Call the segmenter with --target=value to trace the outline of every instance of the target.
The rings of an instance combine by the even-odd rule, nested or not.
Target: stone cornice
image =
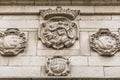
[[[48,6],[63,5],[120,5],[120,0],[0,0],[0,5],[38,5],[43,6],[41,5],[46,6],[47,5]]]
[[[14,5],[15,6],[8,5],[10,6],[0,6],[0,15],[40,15],[40,12],[39,11],[44,9],[45,7],[45,9],[52,8],[50,9],[54,9],[58,6],[29,6],[31,5],[27,6],[29,5],[24,6],[22,5],[18,6]],[[120,6],[61,6],[66,9],[68,8],[78,10],[80,10],[80,15],[120,15]]]

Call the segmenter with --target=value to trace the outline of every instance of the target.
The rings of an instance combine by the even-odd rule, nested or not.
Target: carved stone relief
[[[4,32],[2,33],[1,31],[0,36],[0,54],[4,56],[14,56],[18,54],[25,49],[27,40],[26,39],[25,34],[20,32],[19,29],[15,28],[9,28]]]
[[[106,56],[111,56],[115,54],[120,48],[120,44],[119,37],[117,34],[111,33],[109,29],[98,29],[100,30],[96,33],[90,36],[90,46],[94,51],[98,52],[98,54]]]
[[[46,72],[48,75],[49,76],[67,76],[70,72],[70,64],[69,59],[66,58],[61,56],[55,56],[51,58],[48,58],[48,60],[46,66]]]
[[[61,49],[65,47],[67,48],[68,47],[72,46],[75,42],[76,38],[77,40],[78,31],[76,23],[75,23],[70,20],[74,20],[77,15],[78,15],[79,11],[67,9],[63,9],[60,7],[58,7],[54,10],[50,9],[46,10],[41,10],[40,13],[45,20],[48,20],[44,23],[42,23],[39,29],[38,36],[39,34],[39,37],[44,45],[47,47],[51,47],[55,49]]]

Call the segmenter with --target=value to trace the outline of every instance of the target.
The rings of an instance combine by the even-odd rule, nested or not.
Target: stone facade
[[[3,5],[50,5],[48,6],[53,5],[120,5],[120,1],[118,0],[64,0],[66,1],[62,0],[43,0],[45,1],[41,0],[0,0],[0,4]]]
[[[56,49],[46,47],[39,38],[38,34],[39,30],[38,30],[42,23],[46,21],[40,14],[40,10],[46,10],[50,8],[52,9],[56,9],[57,5],[53,6],[52,5],[48,6],[44,5],[48,3],[55,5],[57,1],[56,0],[52,0],[43,2],[40,4],[39,0],[31,0],[29,3],[28,0],[17,0],[19,1],[13,0],[9,0],[5,2],[1,0],[0,13],[0,30],[1,32],[5,32],[7,28],[17,28],[27,36],[27,45],[24,51],[19,54],[16,56],[7,56],[9,57],[0,56],[0,80],[1,80],[5,80],[3,78],[7,78],[9,79],[5,79],[6,80],[14,80],[10,78],[16,78],[15,80],[19,80],[19,78],[25,78],[21,80],[41,80],[45,78],[66,78],[65,80],[71,79],[80,80],[119,80],[120,76],[120,51],[118,50],[115,55],[111,56],[102,56],[98,55],[98,52],[94,51],[90,48],[90,36],[94,34],[100,30],[98,29],[105,28],[106,28],[110,30],[111,34],[117,34],[119,39],[120,35],[120,11],[119,0],[110,0],[108,3],[108,0],[101,0],[101,2],[92,0],[86,0],[84,1],[80,0],[77,6],[77,0],[73,1],[73,0],[60,1],[59,6],[60,4],[65,5],[69,5],[67,6],[62,6],[63,9],[67,9],[80,10],[80,14],[73,20],[70,21],[74,23],[77,25],[78,29],[78,36],[77,34],[78,39],[76,39],[73,45],[68,48],[63,48],[58,50]],[[49,57],[53,57],[54,56],[62,56],[68,59],[69,59],[70,65],[70,70],[69,74],[66,75],[68,76],[51,76],[47,75],[45,67]],[[64,65],[64,59],[62,62],[58,61],[58,63],[63,63]],[[15,5],[9,5],[12,4],[20,4],[19,6]],[[71,4],[75,4],[76,6],[71,6]],[[43,4],[44,6],[40,6]],[[99,5],[96,4],[99,3]],[[107,4],[107,6],[104,5]],[[84,2],[86,1],[87,3]],[[114,7],[113,5],[114,2]],[[119,78],[117,79],[114,78]],[[59,79],[54,79],[57,80]]]

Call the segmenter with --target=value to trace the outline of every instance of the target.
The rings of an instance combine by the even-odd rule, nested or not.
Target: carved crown
[[[60,17],[62,16],[63,17],[69,18],[67,19],[73,20],[77,17],[75,16],[78,16],[80,12],[80,10],[72,10],[68,8],[69,9],[63,9],[62,7],[58,7],[55,9],[50,9],[50,8],[46,10],[40,10],[40,15],[46,20],[50,19],[50,18],[58,16],[57,17],[61,16]]]
[[[5,32],[6,35],[14,34],[17,35],[21,32],[20,31],[18,28],[8,28]]]

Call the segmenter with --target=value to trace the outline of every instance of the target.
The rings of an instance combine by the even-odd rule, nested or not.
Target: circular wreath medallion
[[[15,56],[16,55],[25,49],[27,41],[26,36],[25,38],[25,34],[20,32],[19,29],[15,28],[8,28],[4,33],[0,33],[0,54],[4,56]]]
[[[120,46],[118,45],[120,44],[119,40],[119,36],[116,34],[112,33],[107,29],[101,29],[95,34],[91,35],[90,40],[90,44],[91,48],[97,52],[101,55],[111,56],[115,54],[119,49]]]

